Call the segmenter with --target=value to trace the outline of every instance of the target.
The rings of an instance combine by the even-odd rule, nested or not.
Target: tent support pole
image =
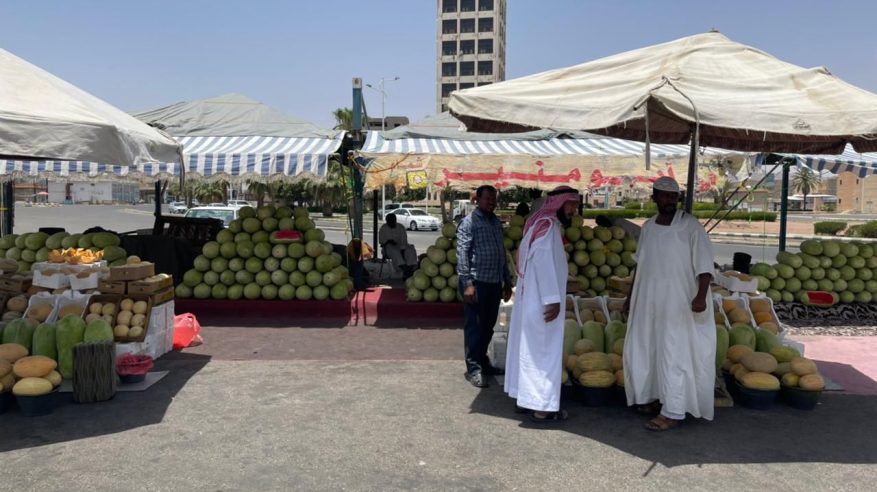
[[[782,165],[783,165],[782,176],[781,206],[780,215],[779,247],[779,251],[786,251],[787,220],[789,184],[790,162],[784,158]]]
[[[685,202],[684,209],[688,214],[692,213],[693,207],[695,186],[696,180],[695,180],[697,169],[697,141],[696,130],[693,129],[691,135],[691,139],[689,160],[687,181],[685,193]]]

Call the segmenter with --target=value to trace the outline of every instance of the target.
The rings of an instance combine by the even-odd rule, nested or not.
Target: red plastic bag
[[[204,342],[200,334],[201,326],[196,317],[191,313],[185,313],[174,317],[174,329],[173,350],[180,350],[187,347],[191,347],[200,345]]]

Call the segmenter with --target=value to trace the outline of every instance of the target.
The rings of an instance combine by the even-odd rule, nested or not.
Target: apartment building
[[[437,0],[437,44],[436,79],[436,112],[446,111],[451,91],[491,84],[505,79],[506,17],[506,0]]]

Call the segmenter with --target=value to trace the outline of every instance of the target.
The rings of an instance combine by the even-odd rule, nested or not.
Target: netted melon
[[[776,370],[778,364],[775,358],[768,353],[760,352],[752,352],[744,354],[741,358],[740,362],[748,371],[770,373]]]
[[[737,378],[744,387],[752,389],[770,391],[778,390],[780,387],[780,381],[773,375],[762,372],[749,372]]]

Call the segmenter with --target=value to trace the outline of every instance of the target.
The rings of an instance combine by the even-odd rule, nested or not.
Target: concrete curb
[[[785,238],[796,240],[809,240],[813,239],[824,240],[833,240],[841,242],[852,242],[877,243],[877,239],[873,238],[864,238],[837,236],[806,235],[794,234],[787,234]],[[765,234],[743,233],[715,232],[710,232],[710,237],[716,237],[740,239],[772,239],[779,240],[779,234]]]

